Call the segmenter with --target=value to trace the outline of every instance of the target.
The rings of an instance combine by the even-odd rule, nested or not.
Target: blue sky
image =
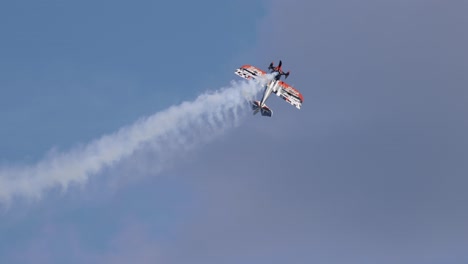
[[[85,1],[79,2],[45,1],[21,1],[2,4],[0,9],[2,40],[1,59],[1,118],[2,122],[0,150],[2,164],[29,164],[41,159],[53,147],[62,150],[84,143],[129,124],[142,116],[147,116],[185,100],[193,100],[198,93],[228,85],[233,76],[233,67],[243,63],[241,54],[256,42],[256,24],[266,13],[265,7],[254,1],[223,3],[218,1],[178,2],[141,1],[130,3],[123,1]],[[0,250],[3,262],[31,262],[36,258],[35,254],[43,255],[47,262],[80,261],[73,253],[73,242],[61,240],[76,233],[80,246],[84,245],[87,256],[109,251],[111,240],[134,218],[143,218],[146,223],[152,222],[145,231],[169,236],[191,204],[191,189],[182,179],[162,177],[149,188],[146,181],[126,187],[114,194],[110,187],[104,192],[92,184],[76,194],[54,195],[50,199],[32,204],[14,205],[2,215]],[[34,248],[43,239],[47,240],[43,246],[36,252]],[[33,251],[30,256],[26,253],[29,249]],[[249,4],[247,9],[241,6]]]
[[[240,53],[255,42],[255,23],[263,16],[265,9],[257,2],[248,2],[249,9],[241,8],[242,2],[221,4],[215,1],[187,2],[166,2],[140,1],[130,4],[124,1],[85,1],[65,3],[61,1],[21,1],[2,4],[2,52],[2,86],[9,96],[2,96],[2,110],[6,129],[1,129],[3,138],[15,133],[22,141],[2,141],[0,149],[8,151],[8,155],[2,155],[2,160],[34,159],[41,155],[53,145],[68,146],[79,141],[87,141],[101,134],[109,132],[140,117],[195,96],[201,91],[216,88],[226,84],[226,78],[231,78],[232,64],[238,65],[236,59]],[[31,126],[35,127],[33,138],[28,130]],[[87,123],[76,122],[85,119]]]
[[[272,1],[125,2],[107,1],[94,2],[22,1],[0,4],[0,58],[0,121],[0,163],[2,167],[34,164],[53,148],[63,152],[115,131],[121,127],[186,100],[193,100],[201,93],[229,85],[236,67],[248,63],[263,67],[280,58],[291,75],[287,81],[303,93],[305,101],[300,111],[276,98],[267,101],[275,113],[272,119],[246,116],[241,124],[210,143],[189,152],[170,157],[173,164],[157,173],[158,159],[151,151],[136,153],[135,157],[100,172],[83,185],[74,185],[65,191],[49,190],[40,200],[12,202],[0,215],[0,263],[15,263],[361,263],[463,263],[468,261],[468,219],[466,185],[468,146],[467,100],[468,40],[466,11],[468,7],[464,1],[324,1]]]

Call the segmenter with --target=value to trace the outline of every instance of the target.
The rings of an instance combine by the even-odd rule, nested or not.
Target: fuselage
[[[264,106],[266,101],[271,94],[271,93],[276,91],[278,89],[275,89],[278,84],[278,80],[274,79],[268,82],[265,88],[265,89],[264,93],[260,102],[260,107],[262,107]]]

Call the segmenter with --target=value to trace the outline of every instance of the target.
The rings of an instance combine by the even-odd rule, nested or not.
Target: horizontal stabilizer
[[[262,116],[266,116],[270,117],[272,116],[272,112],[268,107],[264,106],[265,107],[261,108],[261,114]]]
[[[272,115],[272,111],[268,106],[264,105],[262,106],[264,107],[260,107],[260,102],[258,101],[253,101],[252,103],[252,107],[253,113],[254,115],[260,112],[262,116],[266,116],[271,117]]]

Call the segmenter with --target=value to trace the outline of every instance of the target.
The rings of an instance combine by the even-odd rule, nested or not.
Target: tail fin
[[[252,106],[253,114],[254,115],[256,115],[260,110],[260,102],[258,101],[252,101],[251,104],[252,102],[251,108]]]

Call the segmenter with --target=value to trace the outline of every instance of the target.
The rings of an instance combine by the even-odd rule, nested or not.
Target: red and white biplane
[[[282,63],[280,59],[278,66],[274,66],[272,62],[268,68],[273,75],[274,75],[274,79],[270,80],[265,86],[265,89],[261,101],[252,101],[252,109],[255,115],[259,110],[262,116],[272,116],[272,111],[265,103],[269,96],[274,93],[279,96],[287,102],[299,109],[301,108],[303,100],[302,94],[294,88],[286,83],[280,80],[281,76],[285,76],[286,79],[289,75],[290,72],[284,73],[282,69]],[[254,66],[248,65],[244,65],[235,71],[235,74],[243,78],[248,79],[259,79],[266,78],[267,73],[264,71]]]

